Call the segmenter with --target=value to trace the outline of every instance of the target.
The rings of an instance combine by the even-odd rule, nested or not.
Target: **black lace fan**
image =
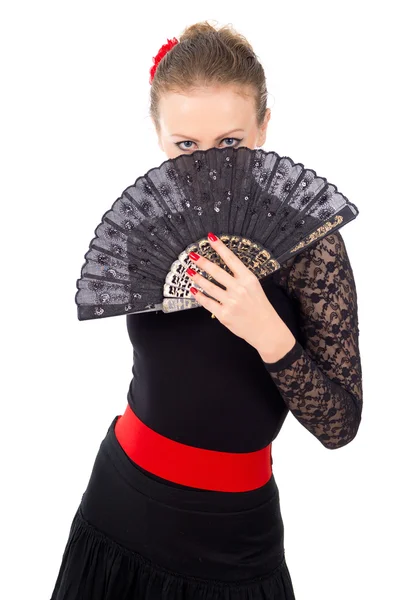
[[[128,187],[103,216],[90,243],[77,285],[75,298],[79,320],[99,318],[160,310],[167,313],[201,306],[189,290],[193,282],[185,272],[190,265],[205,277],[212,279],[189,258],[189,251],[197,252],[232,273],[208,242],[207,232],[214,232],[260,280],[281,267],[283,263],[330,232],[342,227],[358,215],[358,209],[330,183],[314,171],[272,151],[239,147],[197,151],[168,160],[136,180],[135,184]]]

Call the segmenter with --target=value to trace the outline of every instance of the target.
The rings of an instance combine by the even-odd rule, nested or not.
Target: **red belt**
[[[233,492],[246,491],[257,489],[267,483],[272,474],[271,443],[261,450],[247,453],[236,453],[208,450],[186,445],[163,436],[146,426],[127,405],[125,413],[118,416],[115,426],[115,435],[120,445],[133,462],[145,470],[162,478],[186,486],[208,490]]]

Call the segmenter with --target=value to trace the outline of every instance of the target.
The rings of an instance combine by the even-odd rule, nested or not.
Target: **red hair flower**
[[[175,38],[170,39],[167,39],[167,43],[161,46],[157,54],[153,59],[154,63],[150,70],[150,83],[151,85],[157,68],[159,63],[162,59],[175,45],[180,42]]]

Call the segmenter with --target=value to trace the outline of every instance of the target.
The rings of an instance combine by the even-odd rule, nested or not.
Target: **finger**
[[[232,271],[233,275],[227,272],[224,268],[201,256],[195,253],[190,253],[189,256],[197,264],[201,271],[206,271],[213,278],[227,288],[233,288],[237,278],[246,279],[254,275],[244,264],[234,252],[232,252],[218,237],[216,242],[212,241],[209,237],[209,241],[212,247],[219,255],[228,268]]]
[[[201,256],[194,252],[190,252],[189,257],[195,264],[198,268],[198,270],[206,272],[213,279],[224,286],[226,288],[230,288],[234,283],[235,277],[231,275],[223,268],[205,257]]]
[[[211,296],[220,302],[226,302],[227,295],[227,291],[222,289],[221,287],[213,283],[199,273],[195,272],[193,269],[189,268],[186,270],[186,274],[192,279],[193,283],[202,288]]]
[[[230,269],[235,276],[244,275],[248,269],[247,268],[236,254],[219,238],[210,232],[208,235],[209,242],[212,247],[219,255],[226,264]],[[214,240],[211,238],[217,238]]]
[[[209,298],[199,290],[198,291],[193,285],[190,289],[192,294],[199,303],[210,312],[216,316],[217,318],[218,312],[220,308],[220,304],[215,300]]]

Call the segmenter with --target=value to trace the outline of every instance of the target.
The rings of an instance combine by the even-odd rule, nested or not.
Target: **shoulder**
[[[299,263],[304,260],[315,260],[320,261],[320,259],[327,260],[342,254],[346,251],[345,243],[340,231],[337,230],[324,236],[310,245],[301,252],[298,253],[294,258],[293,264]]]
[[[299,295],[300,290],[308,289],[318,284],[319,280],[323,280],[321,286],[325,284],[327,279],[330,282],[336,275],[345,272],[345,276],[349,278],[351,273],[351,268],[345,243],[341,231],[337,230],[326,235],[305,248],[291,258],[287,260],[275,274],[275,281],[284,287],[289,294],[295,296]]]
[[[334,271],[338,264],[349,259],[345,243],[340,231],[338,230],[326,235],[297,254],[293,258],[290,263],[291,269],[299,272],[303,274],[306,270],[310,272],[321,271]]]
[[[343,236],[339,230],[326,235],[297,254],[290,263],[287,279],[289,291],[293,296],[300,296],[302,292],[312,293],[310,291],[324,292],[331,291],[348,283],[353,287],[355,287],[352,270]]]

